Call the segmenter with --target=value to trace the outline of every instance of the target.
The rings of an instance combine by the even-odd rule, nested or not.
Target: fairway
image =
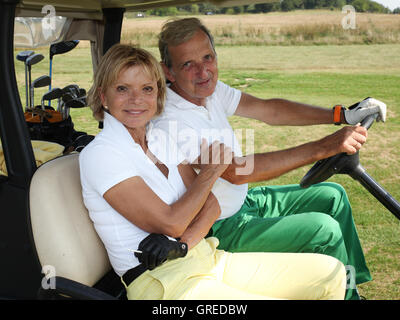
[[[382,100],[388,105],[387,123],[375,123],[368,132],[368,140],[360,153],[361,162],[368,172],[400,202],[400,44],[388,44],[319,45],[293,46],[267,45],[217,46],[220,80],[245,92],[264,98],[282,98],[330,108],[336,104],[350,105],[369,96]],[[370,299],[400,299],[400,222],[359,184],[348,176],[335,176],[328,180],[344,185],[353,208],[353,213],[368,265],[373,277],[373,281],[359,286],[360,294]],[[291,147],[320,138],[339,129],[334,126],[296,127],[271,127],[257,121],[233,117],[229,120],[234,128],[243,128],[254,129],[255,143],[254,152],[266,152]],[[92,82],[92,69],[89,44],[82,41],[76,49],[67,54],[55,57],[53,63],[54,87],[75,83],[88,90]],[[97,122],[93,120],[89,108],[71,110],[76,130],[82,130],[92,134],[99,133]],[[275,185],[298,183],[311,166],[307,166],[291,172],[279,178],[269,181],[268,184]],[[147,19],[141,20],[130,19],[124,22],[126,28],[123,39],[126,43],[136,23],[143,25],[159,26],[165,19]],[[32,68],[32,79],[48,73],[48,48],[34,50],[45,55],[45,60]],[[15,61],[16,72],[22,104],[25,102],[24,71],[22,62]],[[153,46],[143,46],[150,51],[159,59],[158,49]],[[37,105],[46,89],[39,89],[35,94]],[[215,16],[213,28],[217,28],[217,19],[228,18]],[[388,28],[396,24],[399,20],[384,26]],[[377,15],[379,19],[386,19],[387,15]],[[265,182],[249,186],[267,184]],[[298,11],[292,15],[299,15]]]

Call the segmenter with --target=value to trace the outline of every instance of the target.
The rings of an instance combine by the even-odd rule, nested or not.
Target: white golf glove
[[[375,121],[380,121],[385,122],[386,118],[386,104],[380,101],[373,98],[366,98],[366,99],[357,104],[355,104],[347,109],[349,110],[344,110],[344,116],[347,123],[353,125],[359,123],[366,117],[373,114],[379,113]]]

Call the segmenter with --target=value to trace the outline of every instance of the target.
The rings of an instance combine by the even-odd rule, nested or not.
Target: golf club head
[[[52,60],[54,55],[61,54],[68,52],[75,48],[78,44],[80,40],[73,40],[69,41],[66,41],[52,44],[50,47],[49,58],[50,58],[49,73],[50,78],[52,78]],[[51,88],[51,84],[50,82],[49,89],[50,90]]]
[[[47,92],[42,96],[42,100],[52,100],[57,99],[62,97],[63,91],[59,88],[53,88]]]
[[[66,102],[65,103],[65,108],[69,109],[70,108],[82,108],[86,106],[86,104],[82,101],[79,99],[73,99]]]
[[[34,54],[30,56],[26,59],[26,65],[29,67],[33,65],[38,63],[44,59],[44,56],[41,54]]]
[[[74,99],[74,98],[70,92],[64,93],[64,90],[62,90],[63,92],[62,97],[62,101],[65,103],[73,99]]]
[[[32,82],[32,86],[35,88],[39,88],[44,87],[49,85],[51,81],[50,77],[48,75],[44,75],[39,77]]]
[[[21,61],[25,63],[25,62],[27,59],[29,57],[34,54],[34,51],[30,50],[26,50],[28,51],[23,51],[18,53],[16,57],[17,59],[17,60]]]
[[[85,94],[87,94],[85,89],[83,88],[79,88],[79,92],[78,97],[83,97],[87,95]]]
[[[28,83],[30,79],[30,77],[28,80],[28,66],[26,65],[26,61],[28,57],[32,56],[34,53],[34,51],[30,50],[26,50],[28,51],[23,51],[18,53],[16,57],[17,59],[18,60],[24,62],[25,68],[25,91],[26,101],[25,110],[27,110],[30,106],[30,100],[29,102],[30,97],[29,86],[30,84]]]
[[[86,107],[87,105],[87,96],[82,96],[84,97],[79,97],[78,100],[82,101],[85,105]]]
[[[79,152],[95,138],[93,135],[86,135],[88,134],[80,136],[76,139],[75,140],[73,144],[74,148],[74,152],[75,151]]]
[[[79,41],[80,40],[72,40],[70,41],[66,41],[53,44],[50,47],[50,59],[52,59],[54,55],[61,54],[68,52],[75,48],[78,45]]]
[[[79,96],[79,86],[74,84],[73,84],[65,86],[63,89],[62,89],[64,93],[69,93],[75,98]]]

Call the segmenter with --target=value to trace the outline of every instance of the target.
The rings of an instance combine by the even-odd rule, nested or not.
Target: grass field
[[[211,31],[217,45],[312,45],[335,44],[339,45],[348,44],[393,43],[400,43],[400,15],[356,13],[355,22],[356,29],[342,29],[342,20],[345,15],[340,11],[308,10],[306,11],[296,11],[288,13],[276,12],[265,14],[219,15],[204,16],[200,17]],[[166,18],[130,19],[124,20],[124,30],[122,34],[122,39],[143,46],[156,46],[158,31]]]
[[[278,97],[323,106],[330,109],[336,103],[349,105],[368,96],[372,96],[385,102],[388,107],[388,118],[386,124],[376,123],[370,128],[368,141],[360,153],[361,162],[371,176],[387,189],[396,199],[400,199],[400,43],[374,44],[354,44],[350,45],[331,41],[330,45],[284,46],[277,45],[271,46],[251,45],[217,46],[221,80],[245,92],[264,98]],[[347,190],[353,209],[354,217],[369,267],[373,276],[374,280],[359,287],[360,293],[370,299],[400,299],[400,223],[357,182],[346,176],[334,176],[330,180],[342,184]],[[296,127],[270,127],[256,121],[232,117],[230,120],[234,128],[250,128],[255,130],[255,152],[265,152],[289,147],[320,138],[338,129],[334,126]],[[74,82],[87,89],[90,87],[92,74],[91,69],[90,50],[87,44],[81,43],[75,50],[63,56],[55,56],[53,69],[54,85],[61,87]],[[321,11],[308,13],[306,18],[300,13],[257,15],[259,25],[264,20],[270,22],[283,20],[289,29],[299,21],[310,20],[313,13],[320,19]],[[83,130],[93,134],[98,132],[97,123],[92,119],[90,109],[82,109],[72,110],[72,116],[77,130]],[[156,33],[164,19],[153,18],[124,21],[124,42],[135,27],[148,24],[152,33]],[[297,183],[311,166],[306,166],[267,183],[274,185]],[[206,22],[216,29],[233,22],[224,16],[208,17]],[[16,60],[17,79],[20,86],[21,100],[24,104],[24,73],[22,64]],[[48,72],[48,62],[42,62],[33,68],[33,79]],[[371,21],[385,21],[395,15],[367,15]],[[246,16],[233,16],[231,19],[241,19],[243,27],[253,22]],[[398,27],[399,16],[385,26],[390,29]],[[142,45],[159,57],[157,47]],[[37,103],[44,90],[36,90]],[[41,52],[48,58],[48,49],[35,50]],[[327,17],[336,13],[323,12]]]

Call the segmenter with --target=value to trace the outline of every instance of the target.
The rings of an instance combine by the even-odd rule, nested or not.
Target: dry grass
[[[339,11],[299,11],[284,13],[252,14],[237,15],[233,16],[229,15],[199,16],[201,20],[206,24],[214,36],[217,45],[285,45],[308,44],[333,44],[398,43],[400,39],[400,19],[399,15],[384,14],[356,13],[356,30],[344,30],[341,23],[345,15]],[[150,17],[142,19],[125,19],[123,25],[122,41],[148,47],[157,45],[157,35],[163,23],[170,18],[166,17],[159,18]]]

